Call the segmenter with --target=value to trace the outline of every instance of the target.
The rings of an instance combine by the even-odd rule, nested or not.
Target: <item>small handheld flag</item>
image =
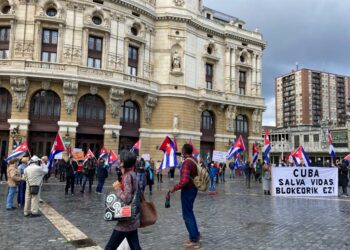
[[[307,167],[311,166],[311,162],[303,147],[301,146],[299,146],[293,153],[292,151],[291,157],[292,155],[295,165],[297,166],[303,161],[306,167],[307,165]]]
[[[240,136],[232,146],[228,152],[226,156],[227,159],[230,160],[238,154],[244,151],[245,151],[245,147],[244,142],[242,136]]]
[[[65,146],[61,137],[59,133],[56,134],[55,140],[50,153],[49,160],[48,168],[51,169],[52,165],[53,162],[56,155],[66,150]]]
[[[344,158],[349,164],[350,162],[350,154],[348,155]]]
[[[108,153],[106,148],[104,147],[102,147],[99,157],[100,158],[104,158],[109,155],[108,154]]]
[[[120,161],[119,160],[117,156],[113,150],[110,150],[110,152],[108,156],[108,164],[112,165],[116,162]]]
[[[269,138],[268,129],[266,128],[265,136],[264,141],[264,148],[263,159],[266,164],[269,164],[270,162],[269,153],[271,150],[271,146]]]
[[[257,147],[256,143],[254,143],[253,146],[252,152],[253,164],[255,164],[258,158],[259,152],[258,148]]]
[[[191,138],[190,138],[188,142],[188,144],[190,144],[191,145],[193,149],[192,156],[196,158],[199,156],[199,152],[194,145]]]
[[[84,158],[83,164],[85,164],[85,163],[89,158],[90,157],[95,158],[95,156],[90,149],[89,149],[87,153]]]
[[[139,139],[134,145],[131,149],[130,151],[133,152],[137,151],[135,150],[140,151],[141,147],[141,139]]]
[[[328,135],[329,149],[329,153],[332,157],[335,161],[336,159],[336,155],[335,150],[332,143],[332,136],[330,131],[328,129]]]
[[[29,151],[29,149],[26,142],[24,142],[14,150],[5,160],[6,161],[10,161],[10,160],[18,157],[24,154],[28,151]]]

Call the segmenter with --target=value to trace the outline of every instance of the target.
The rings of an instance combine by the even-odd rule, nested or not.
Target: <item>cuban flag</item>
[[[240,158],[239,160],[240,156],[238,153],[235,159],[235,162],[234,163],[235,169],[239,169],[240,167]]]
[[[56,155],[62,152],[66,151],[66,149],[62,139],[59,133],[57,133],[57,134],[50,153],[49,158],[48,168],[51,169],[52,165],[53,162]]]
[[[83,164],[85,164],[87,160],[88,160],[90,156],[93,158],[95,158],[95,156],[90,149],[89,149],[87,153],[84,158]]]
[[[118,157],[113,150],[110,150],[109,154],[108,155],[108,164],[112,165],[117,162],[119,161]]]
[[[176,167],[178,164],[176,155],[175,146],[174,142],[171,140],[169,136],[166,136],[164,140],[159,148],[160,151],[161,149],[164,153],[164,156],[160,166],[160,169],[163,169],[172,167]]]
[[[26,142],[24,142],[14,150],[5,160],[6,161],[10,161],[10,160],[18,157],[24,154],[29,151],[29,150],[28,146]]]
[[[252,153],[253,163],[254,165],[258,159],[259,153],[259,151],[255,142],[253,145]]]
[[[135,150],[140,151],[141,147],[141,139],[139,139],[134,145],[131,149],[130,151],[133,152],[137,151]]]
[[[192,155],[194,158],[198,158],[199,156],[199,152],[194,145],[191,138],[190,140],[189,138],[188,144],[190,144],[192,146],[193,150]]]
[[[265,136],[264,141],[264,148],[263,159],[266,164],[269,164],[270,162],[269,153],[271,150],[271,146],[268,134],[268,129],[266,128]]]
[[[350,162],[350,154],[348,155],[344,158],[349,164]]]
[[[232,146],[228,152],[226,157],[229,161],[230,160],[238,154],[244,151],[245,151],[245,147],[244,142],[242,138],[242,136],[240,136]]]
[[[332,136],[330,131],[328,129],[328,135],[329,149],[329,153],[332,157],[335,161],[336,159],[336,155],[332,142]]]
[[[108,153],[106,148],[104,147],[102,147],[99,157],[100,158],[104,158],[109,155],[108,154]]]
[[[310,167],[311,166],[311,162],[305,151],[302,146],[299,146],[293,153],[292,151],[291,157],[292,155],[295,165],[297,166],[303,161],[306,167]]]

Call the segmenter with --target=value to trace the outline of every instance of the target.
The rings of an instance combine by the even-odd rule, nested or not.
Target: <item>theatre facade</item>
[[[158,147],[166,135],[174,137],[179,145],[191,139],[204,157],[214,150],[226,151],[236,136],[243,135],[247,149],[246,157],[251,157],[252,143],[261,141],[261,131],[262,113],[265,109],[262,93],[262,52],[266,45],[258,30],[252,31],[246,30],[242,20],[204,7],[202,1],[168,0],[107,0],[74,1],[44,0],[0,0],[0,155],[5,156],[23,141],[27,141],[32,154],[41,156],[49,154],[55,136],[58,130],[66,144],[97,153],[102,146],[120,153],[131,148],[138,139],[142,140],[141,153],[150,153],[153,158],[161,159]]]

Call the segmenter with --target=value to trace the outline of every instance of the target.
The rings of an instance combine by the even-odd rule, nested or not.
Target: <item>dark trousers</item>
[[[71,193],[74,194],[75,177],[74,175],[73,175],[71,176],[67,176],[66,179],[66,184],[65,191],[66,195],[68,192],[69,187],[71,189]]]
[[[175,171],[175,167],[171,167],[173,168],[170,168],[170,178],[174,178]]]
[[[26,185],[26,181],[20,181],[18,188],[18,193],[17,200],[18,204],[22,207],[24,207],[25,201],[25,195]]]
[[[190,187],[192,188],[187,188],[182,190],[181,193],[181,199],[182,209],[183,219],[185,223],[189,236],[190,241],[194,242],[198,242],[199,240],[199,233],[197,224],[193,209],[194,202],[198,192],[196,188],[194,187]]]
[[[59,170],[60,182],[64,182],[65,180],[65,171],[61,170]]]
[[[105,182],[105,178],[100,178],[99,177],[98,182],[96,189],[96,192],[102,193],[102,190]]]
[[[162,179],[162,174],[161,173],[157,173],[157,179],[158,183],[161,182],[162,183],[163,182]]]
[[[79,172],[80,173],[76,173],[76,178],[75,176],[76,184],[76,185],[80,185],[81,187],[83,178],[83,173]]]
[[[1,182],[3,180],[3,176],[5,176],[5,181],[7,181],[8,180],[7,175],[7,171],[5,170],[1,170],[1,174],[0,178]]]
[[[347,187],[348,186],[344,185],[342,187],[343,194],[347,195]]]
[[[84,177],[82,189],[81,191],[84,192],[85,188],[86,182],[89,181],[89,192],[91,192],[93,183],[94,176],[92,175],[84,175]]]
[[[138,235],[138,231],[136,230],[129,232],[124,232],[113,230],[113,232],[105,248],[105,250],[114,250],[118,248],[119,246],[123,241],[126,238],[131,249],[132,250],[141,250],[141,247],[139,241]]]

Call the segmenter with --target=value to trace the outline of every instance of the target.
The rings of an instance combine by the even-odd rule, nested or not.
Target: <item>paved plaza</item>
[[[218,184],[219,196],[210,196],[206,194],[199,194],[195,206],[195,211],[200,230],[203,237],[201,249],[350,249],[349,235],[350,227],[350,199],[340,198],[286,198],[263,196],[261,188],[261,184],[253,182],[251,189],[245,189],[243,176],[233,180],[227,179],[226,184]],[[45,202],[42,206],[43,209],[50,208],[56,213],[42,211],[47,215],[36,218],[24,218],[22,210],[6,211],[5,206],[5,199],[7,187],[4,183],[0,186],[0,249],[73,249],[95,245],[95,249],[103,249],[113,230],[114,222],[107,222],[103,221],[104,201],[105,195],[98,195],[94,193],[81,195],[78,188],[75,196],[64,196],[64,185],[51,178],[48,184],[43,185],[42,198]],[[154,186],[155,190],[152,197],[146,191],[146,198],[155,202],[158,209],[159,217],[157,224],[139,231],[141,246],[146,250],[173,250],[182,249],[182,244],[187,238],[187,233],[182,219],[179,192],[172,196],[170,209],[164,209],[164,199],[166,192],[172,184],[166,177],[163,184]],[[57,222],[69,227],[68,223],[88,239],[83,241],[68,239],[47,219],[55,216],[59,218]],[[105,193],[111,191],[112,178],[110,176]]]

